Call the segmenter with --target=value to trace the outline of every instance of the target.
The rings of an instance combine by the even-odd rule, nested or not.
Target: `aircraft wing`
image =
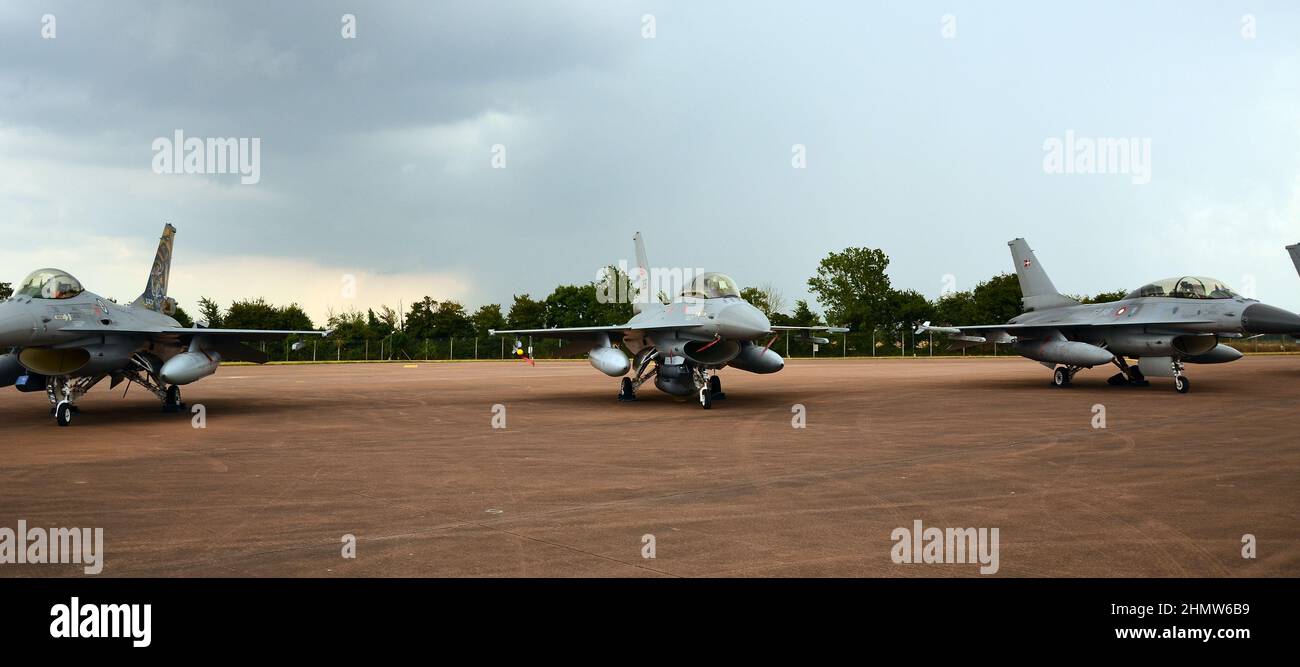
[[[164,337],[191,338],[195,336],[201,336],[213,341],[252,341],[279,340],[293,335],[306,336],[327,336],[330,331],[265,330],[251,329],[227,329],[196,327],[189,328],[181,327],[146,327],[130,328],[96,325],[89,326],[71,326],[61,329],[61,333],[81,333],[93,335],[121,334],[154,337]]]
[[[775,326],[770,326],[771,331],[821,331],[829,333],[845,333],[849,332],[849,327],[819,326]]]
[[[1214,323],[1216,320],[1125,320],[1118,322],[1074,322],[1019,324],[982,325],[953,327],[933,326],[927,322],[917,328],[916,334],[930,332],[946,334],[953,340],[963,343],[967,346],[990,342],[995,343],[1013,343],[1020,339],[1031,339],[1040,337],[1055,331],[1100,327],[1163,326],[1177,327],[1181,325]]]
[[[628,333],[639,331],[690,330],[696,328],[696,325],[664,324],[662,325],[648,325],[636,326],[622,325],[606,326],[505,330],[489,330],[490,335],[499,335],[531,336],[555,339],[570,339],[595,338],[603,334],[613,337],[620,337]]]

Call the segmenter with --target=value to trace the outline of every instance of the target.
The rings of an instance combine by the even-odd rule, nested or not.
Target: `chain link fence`
[[[327,338],[303,340],[300,349],[294,351],[292,342],[252,344],[268,354],[272,361],[422,361],[445,360],[498,360],[511,358],[515,338],[507,336],[415,339],[395,335],[383,339],[342,341]],[[1015,355],[1009,345],[988,343],[961,349],[954,349],[946,336],[884,330],[873,333],[823,334],[828,343],[816,344],[797,335],[782,335],[772,342],[771,348],[786,358],[978,356]],[[534,359],[583,359],[588,351],[583,345],[554,340],[523,337],[519,340]],[[1261,336],[1247,339],[1220,339],[1224,343],[1247,354],[1300,352],[1300,342],[1290,336]]]

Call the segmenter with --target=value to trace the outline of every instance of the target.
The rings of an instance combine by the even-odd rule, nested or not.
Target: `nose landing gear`
[[[1184,395],[1190,391],[1190,382],[1184,374],[1184,365],[1180,360],[1176,359],[1172,362],[1174,377],[1174,385],[1177,392]]]

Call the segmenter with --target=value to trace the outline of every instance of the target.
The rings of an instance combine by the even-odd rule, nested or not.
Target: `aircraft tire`
[[[55,413],[56,423],[61,427],[66,427],[71,423],[72,417],[72,412],[71,405],[67,400],[59,402],[55,409]]]
[[[714,375],[709,378],[708,386],[709,390],[713,395],[713,400],[723,400],[726,398],[726,394],[722,390],[720,378],[716,375]]]
[[[1175,388],[1178,393],[1185,394],[1190,391],[1190,381],[1184,376],[1179,375],[1175,377]]]

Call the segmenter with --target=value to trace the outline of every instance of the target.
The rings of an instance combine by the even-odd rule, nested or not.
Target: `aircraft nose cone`
[[[770,323],[768,319],[761,311],[747,303],[738,303],[725,308],[719,315],[719,333],[724,337],[730,339],[745,340],[760,337],[770,332]]]
[[[1255,334],[1295,334],[1300,333],[1300,316],[1283,309],[1272,306],[1257,303],[1249,306],[1242,311],[1241,320],[1243,329],[1246,333]]]

